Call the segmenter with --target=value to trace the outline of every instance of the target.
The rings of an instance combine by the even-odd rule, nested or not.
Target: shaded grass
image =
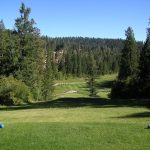
[[[150,111],[147,111],[143,112],[135,113],[123,116],[117,117],[120,118],[145,118],[150,117]]]
[[[25,104],[13,106],[2,106],[1,105],[0,110],[14,110],[31,109],[37,109],[54,108],[79,108],[83,107],[94,108],[101,108],[118,107],[143,107],[150,108],[150,100],[148,99],[143,100],[139,99],[128,99],[130,100],[124,99],[117,99],[93,98],[82,97],[78,98],[67,97],[65,98],[61,98],[50,101],[41,102],[35,103]]]

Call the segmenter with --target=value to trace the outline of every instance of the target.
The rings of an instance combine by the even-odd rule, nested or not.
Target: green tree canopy
[[[137,45],[135,40],[133,31],[131,27],[128,27],[128,28],[125,33],[126,37],[125,43],[124,47],[122,51],[121,58],[119,73],[118,77],[120,80],[124,80],[127,79],[127,78],[132,76],[132,77],[137,75],[139,63],[139,53]]]

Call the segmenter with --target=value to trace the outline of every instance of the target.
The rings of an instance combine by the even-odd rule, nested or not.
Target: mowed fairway
[[[115,76],[109,76],[108,75],[96,80],[98,81],[97,88],[101,88],[98,92],[99,98],[89,98],[87,94],[88,94],[84,81],[80,80],[81,84],[73,84],[67,89],[67,85],[60,85],[56,86],[56,92],[58,95],[60,91],[63,93],[72,90],[76,90],[76,93],[70,93],[62,94],[52,101],[46,102],[41,102],[27,105],[11,107],[0,107],[0,122],[5,123],[5,128],[0,129],[0,150],[79,150],[146,150],[150,150],[150,129],[147,129],[147,126],[150,121],[150,110],[147,101],[143,102],[135,100],[111,100],[106,96],[110,90],[110,85]]]
[[[55,93],[54,91],[55,98],[68,97],[75,97],[73,98],[82,97],[88,97],[89,94],[86,82],[87,82],[87,79],[83,78],[74,78],[72,79],[71,79],[59,81],[55,84]],[[96,79],[97,83],[96,85],[97,89],[97,93],[99,97],[104,98],[108,98],[108,93],[110,93],[110,88],[112,83],[116,77],[116,74],[112,74],[114,75],[110,75],[100,76],[100,77]]]

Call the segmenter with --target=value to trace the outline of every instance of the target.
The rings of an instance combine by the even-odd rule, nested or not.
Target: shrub
[[[30,102],[32,99],[32,95],[30,90],[28,86],[24,83],[22,81],[18,80],[11,76],[7,77],[1,77],[0,80],[0,103],[3,104],[9,105],[12,104],[18,104],[26,102]]]

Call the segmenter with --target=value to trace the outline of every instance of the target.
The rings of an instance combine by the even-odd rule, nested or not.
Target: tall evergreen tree
[[[47,42],[46,45],[46,61],[44,72],[43,87],[43,96],[44,100],[50,100],[52,98],[52,94],[54,89],[53,82],[54,76],[53,78],[52,63],[52,52],[53,46],[52,42],[51,45],[49,45],[50,43]]]
[[[89,53],[88,60],[88,65],[87,63],[88,67],[88,70],[87,71],[89,76],[95,76],[97,73],[97,68],[95,59],[93,54],[91,53]]]
[[[131,27],[128,27],[128,28],[125,34],[126,36],[125,44],[123,49],[122,52],[120,66],[118,77],[120,80],[124,80],[128,78],[129,77],[134,76],[134,77],[136,76],[138,72],[139,62],[139,53],[136,42],[135,40],[133,31]]]
[[[124,47],[122,51],[121,60],[119,68],[118,80],[117,80],[112,88],[111,94],[112,98],[132,98],[138,96],[138,82],[139,64],[139,53],[135,40],[132,28],[130,27],[129,27],[126,32],[126,39]]]
[[[3,20],[0,20],[0,30],[5,30],[5,26]]]
[[[148,28],[147,37],[142,50],[141,52],[140,63],[140,89],[141,97],[150,97],[150,28]]]
[[[16,19],[15,25],[16,27],[16,31],[19,36],[20,43],[19,46],[19,55],[18,70],[16,73],[17,78],[22,80],[23,81],[29,86],[30,86],[33,93],[35,99],[38,100],[42,99],[42,84],[44,60],[45,60],[44,51],[44,44],[42,39],[40,39],[38,30],[34,27],[35,23],[33,19],[29,20],[30,8],[26,8],[23,2],[20,9],[20,17]]]
[[[73,62],[73,74],[76,75],[77,75],[78,71],[78,62],[77,55],[77,51],[75,51],[72,58]]]
[[[96,81],[95,81],[97,73],[96,62],[93,55],[91,54],[90,53],[89,58],[88,71],[88,75],[89,77],[87,83],[89,90],[90,93],[89,96],[94,97],[97,95],[96,86]]]
[[[82,74],[82,52],[80,47],[79,45],[79,49],[77,51],[77,60],[78,64],[77,75],[79,78]]]
[[[97,78],[93,75],[92,75],[90,76],[89,77],[87,82],[87,86],[89,89],[89,96],[94,97],[98,96],[97,95],[96,83],[95,79]]]

